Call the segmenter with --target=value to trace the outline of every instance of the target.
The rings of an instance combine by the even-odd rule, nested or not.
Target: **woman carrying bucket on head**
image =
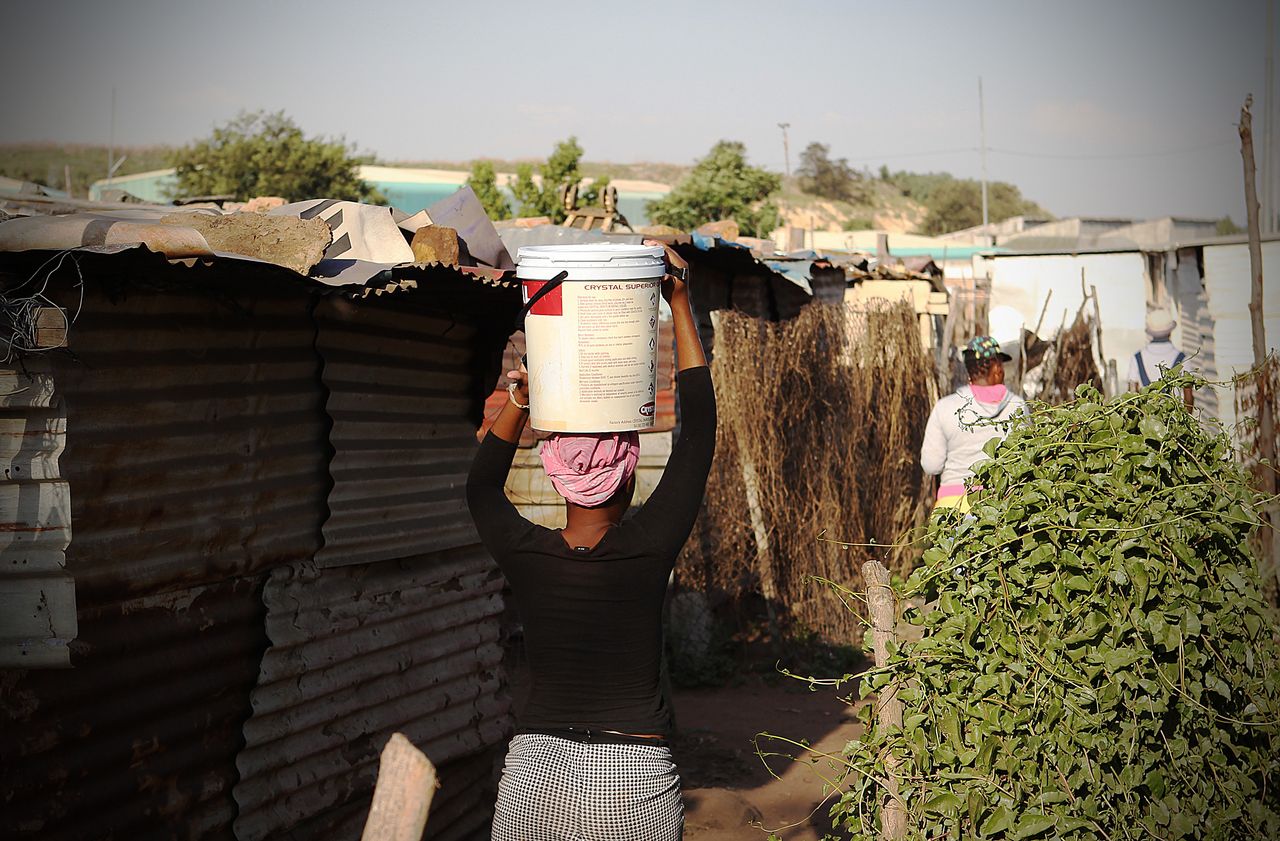
[[[647,246],[556,247],[519,259],[529,298],[556,282],[561,284],[559,301],[530,308],[528,368],[510,372],[510,398],[481,444],[467,485],[468,504],[481,538],[508,580],[524,629],[533,687],[508,750],[491,835],[497,841],[604,841],[677,841],[684,831],[680,784],[666,739],[671,718],[658,682],[662,643],[661,613],[669,575],[697,516],[713,456],[716,423],[715,396],[685,286],[688,264],[667,248]],[[660,287],[674,317],[682,429],[658,486],[637,514],[623,521],[634,491],[639,429],[652,423],[650,386],[643,385],[653,354],[625,350],[647,350],[656,330],[646,296]],[[542,460],[553,485],[566,501],[567,525],[555,531],[524,520],[505,496],[504,485],[531,406],[536,423],[562,427],[542,444]],[[561,319],[554,338],[539,333],[538,319]],[[558,348],[559,358],[547,358],[547,348]],[[629,379],[639,368],[641,386]],[[560,380],[539,384],[539,376]]]

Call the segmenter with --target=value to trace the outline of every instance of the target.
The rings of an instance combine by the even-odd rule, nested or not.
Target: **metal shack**
[[[1034,325],[1043,310],[1045,333],[1051,333],[1073,316],[1084,297],[1084,284],[1097,288],[1106,363],[1114,363],[1119,390],[1125,389],[1129,360],[1148,340],[1143,329],[1147,313],[1155,309],[1170,310],[1178,323],[1171,340],[1188,355],[1190,365],[1213,385],[1197,392],[1196,406],[1230,430],[1239,422],[1230,388],[1232,379],[1253,367],[1249,311],[1251,280],[1247,239],[1241,235],[1159,243],[1143,247],[1024,253],[999,253],[986,256],[983,270],[991,277],[992,304],[1016,309],[1027,325]],[[1264,269],[1264,312],[1268,349],[1280,347],[1280,295],[1274,266],[1280,265],[1280,237],[1268,235],[1260,242]]]
[[[465,510],[464,486],[485,396],[491,393],[519,292],[503,272],[432,265],[398,266],[363,284],[326,283],[268,263],[219,255],[174,260],[138,244],[0,254],[0,287],[9,316],[35,303],[67,314],[66,348],[8,358],[0,367],[0,751],[0,837],[51,839],[357,839],[364,821],[381,748],[392,732],[402,731],[438,765],[443,785],[434,802],[428,838],[486,838],[497,747],[511,730],[500,637],[501,577],[478,543]]]

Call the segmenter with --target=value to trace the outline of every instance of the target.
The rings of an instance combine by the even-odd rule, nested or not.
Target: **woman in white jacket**
[[[1007,434],[1010,421],[1018,414],[1026,411],[1026,401],[1006,388],[1004,363],[1011,359],[991,336],[980,336],[969,342],[964,351],[964,361],[970,383],[938,401],[929,418],[921,451],[921,466],[927,475],[942,475],[935,508],[957,507],[967,512],[966,482],[973,474],[973,465],[985,458],[983,448],[992,438],[1002,438]]]

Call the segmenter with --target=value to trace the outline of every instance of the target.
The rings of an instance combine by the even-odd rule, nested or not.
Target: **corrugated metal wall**
[[[485,751],[509,733],[511,722],[500,664],[499,617],[503,608],[500,573],[479,545],[422,557],[323,571],[309,564],[274,571],[265,593],[271,648],[263,660],[261,680],[253,695],[254,718],[245,726],[247,745],[238,762],[243,780],[235,791],[241,814],[235,825],[238,838],[249,841],[274,837],[310,817],[309,838],[359,838],[340,829],[353,802],[367,807],[381,749],[394,731],[402,732],[441,767],[442,788],[433,807],[434,819],[452,802],[481,796],[490,779],[477,786],[448,771],[448,763]],[[483,820],[492,803],[472,803]],[[321,827],[323,816],[331,812],[336,826]],[[492,757],[485,776],[492,777]]]
[[[0,837],[87,839],[357,838],[364,820],[379,751],[391,731],[402,730],[439,764],[444,785],[432,814],[433,838],[468,838],[483,835],[491,806],[497,745],[512,727],[500,660],[500,577],[477,542],[462,498],[477,422],[500,340],[482,325],[491,312],[508,324],[514,292],[449,272],[431,290],[458,319],[415,311],[413,292],[355,301],[315,297],[313,286],[279,270],[250,264],[174,266],[147,252],[83,256],[88,293],[67,354],[51,357],[68,429],[60,471],[76,503],[74,540],[65,553],[79,608],[79,636],[71,645],[72,670],[0,672],[0,712],[9,722],[0,734]],[[35,450],[6,442],[9,461],[55,470],[57,419],[43,415],[46,429]],[[18,416],[0,406],[0,420]]]
[[[74,670],[11,672],[0,675],[0,714],[8,720],[0,736],[0,792],[0,837],[64,841],[95,839],[232,839],[231,822],[237,810],[230,791],[236,780],[235,757],[243,742],[241,727],[249,714],[248,695],[257,677],[257,662],[267,643],[262,628],[264,613],[256,581],[238,579],[171,591],[166,597],[148,597],[92,606],[80,595],[79,640],[72,644]]]
[[[323,380],[329,392],[326,409],[333,422],[331,438],[334,454],[330,469],[335,483],[328,499],[329,516],[323,527],[324,544],[316,559],[318,566],[327,567],[403,558],[478,541],[465,505],[465,480],[476,446],[475,425],[467,420],[472,401],[477,327],[445,316],[416,312],[406,302],[412,294],[402,293],[355,305],[340,299],[326,299],[317,309],[317,349],[324,361]]]
[[[479,409],[478,373],[486,342],[475,323],[415,309],[410,292],[359,303],[330,298],[316,307],[317,350],[322,357],[333,455],[324,544],[313,563],[275,570],[265,592],[271,647],[264,659],[239,767],[237,836],[248,841],[276,837],[292,827],[295,838],[357,839],[383,745],[394,731],[403,732],[439,766],[443,787],[433,805],[432,832],[463,834],[488,824],[497,745],[512,729],[499,638],[503,605],[500,572],[480,546],[465,504],[465,481],[476,446],[474,415]]]
[[[254,270],[220,274],[175,268],[190,291],[157,292],[133,285],[126,291],[90,283],[80,317],[70,334],[70,353],[51,356],[68,415],[67,446],[59,463],[76,503],[74,538],[67,550],[67,570],[74,576],[80,628],[72,650],[73,671],[6,672],[2,703],[11,722],[0,735],[3,775],[0,834],[56,839],[229,838],[236,807],[230,793],[259,658],[267,646],[260,588],[265,569],[310,558],[318,548],[327,478],[328,447],[313,327],[303,294],[272,291]]]
[[[70,666],[68,643],[77,635],[74,582],[65,569],[65,550],[71,535],[70,489],[59,473],[59,457],[65,445],[66,429],[65,405],[55,391],[47,358],[40,358],[12,368],[0,367],[0,668],[45,668]]]
[[[1213,321],[1208,306],[1208,298],[1202,282],[1199,249],[1189,248],[1165,255],[1166,292],[1178,325],[1172,340],[1188,357],[1188,367],[1197,371],[1211,382],[1218,380],[1213,337]],[[1210,417],[1217,417],[1219,412],[1219,390],[1211,385],[1197,391],[1195,395],[1196,407]]]
[[[91,300],[72,334],[71,357],[62,357],[55,375],[68,404],[69,436],[63,466],[74,496],[84,501],[75,511],[75,537],[67,557],[79,593],[98,604],[108,598],[157,593],[203,582],[224,580],[313,556],[318,548],[329,453],[318,359],[312,348],[315,332],[305,297],[234,286],[228,282],[217,293],[131,293],[120,305]]]
[[[1214,326],[1214,351],[1218,377],[1225,380],[1251,369],[1253,365],[1251,321],[1248,306],[1251,294],[1251,272],[1247,244],[1239,243],[1203,247],[1203,270],[1208,309]],[[1262,244],[1265,322],[1268,349],[1274,351],[1280,347],[1280,270],[1280,241],[1269,241]],[[1226,426],[1232,426],[1240,419],[1236,417],[1232,396],[1224,392],[1219,402],[1219,418]]]

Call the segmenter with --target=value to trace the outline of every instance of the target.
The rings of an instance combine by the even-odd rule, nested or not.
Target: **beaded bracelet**
[[[508,391],[509,397],[512,403],[522,410],[527,410],[531,407],[526,404],[522,404],[516,399],[515,395],[516,383],[511,381],[508,386]]]

